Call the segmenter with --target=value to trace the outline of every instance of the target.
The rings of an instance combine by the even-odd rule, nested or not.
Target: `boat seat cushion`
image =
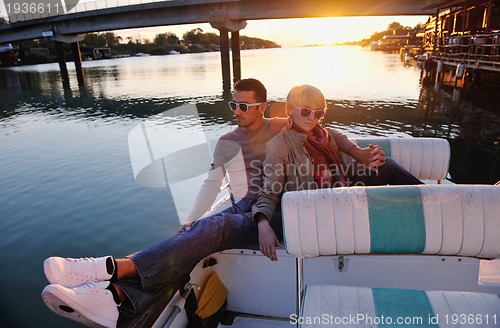
[[[389,156],[416,177],[422,180],[443,180],[447,175],[449,167],[450,155],[450,147],[449,143],[446,139],[436,138],[359,138],[357,139],[351,139],[361,147],[366,147],[370,144],[376,144],[381,146],[387,156]],[[351,159],[347,155],[344,162],[349,163]]]
[[[385,288],[376,288],[324,285],[312,285],[306,287],[303,300],[300,319],[297,320],[302,328],[317,327],[458,327],[461,322],[466,322],[468,327],[498,327],[500,323],[500,300],[497,295],[481,293],[446,291],[431,291]]]
[[[288,192],[283,195],[282,206],[285,245],[288,253],[298,257],[314,257],[328,255],[371,254],[423,254],[461,256],[484,258],[497,258],[500,254],[500,186],[482,185],[420,185],[416,186],[347,187],[330,189],[307,190]]]

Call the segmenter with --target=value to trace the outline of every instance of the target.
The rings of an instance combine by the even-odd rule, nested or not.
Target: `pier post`
[[[434,34],[433,47],[433,51],[431,52],[436,53],[438,49],[437,41],[438,43],[438,31],[439,13],[439,9],[437,9],[436,12],[436,17]],[[442,33],[442,26],[441,28],[441,35]]]
[[[247,21],[238,21],[227,19],[224,12],[224,8],[218,8],[218,10],[210,15],[210,19],[209,22],[212,27],[220,31],[220,38],[221,60],[223,79],[223,98],[229,98],[231,93],[231,80],[229,56],[229,37],[228,32],[231,31],[231,42],[233,55],[232,55],[234,75],[234,81],[241,79],[241,61],[240,54],[239,31],[247,26]]]
[[[83,70],[81,64],[81,58],[78,44],[76,45],[78,52],[79,63],[78,65],[75,53],[76,49],[75,49],[73,44],[83,40],[84,36],[83,34],[69,35],[58,34],[54,34],[53,38],[55,45],[57,58],[59,65],[61,73],[63,85],[65,88],[70,86],[69,82],[69,78],[64,51],[64,43],[70,43],[71,45],[75,63],[77,70],[78,82],[80,85],[80,78],[83,84]],[[81,73],[81,76],[78,75]]]
[[[492,4],[493,6],[492,0],[489,0],[488,5],[486,17],[486,21],[485,34],[489,34],[491,29],[491,20]]]
[[[79,44],[79,42],[73,42],[75,43],[71,43],[71,47],[72,51],[73,59],[75,66],[77,77],[78,83],[80,86],[84,85],[84,74],[82,66],[82,61],[80,49]]]
[[[467,18],[469,14],[467,11],[468,5],[468,0],[465,0],[464,3],[464,9],[461,29],[462,35],[463,35],[467,26],[467,22],[468,20]]]
[[[220,29],[220,43],[221,61],[223,81],[223,92],[226,99],[230,92],[231,87],[230,78],[230,71],[229,40],[228,29]]]
[[[240,46],[240,42],[239,31],[235,31],[231,32],[231,47],[232,51],[233,73],[233,81],[235,82],[241,79],[241,63]]]
[[[60,71],[63,85],[64,88],[69,88],[70,84],[69,83],[69,76],[67,68],[65,55],[64,50],[64,45],[63,43],[58,41],[54,41],[58,64],[59,64]]]

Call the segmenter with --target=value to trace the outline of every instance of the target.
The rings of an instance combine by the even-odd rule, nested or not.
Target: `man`
[[[107,327],[116,327],[120,312],[132,316],[142,311],[178,277],[189,273],[199,261],[213,253],[232,248],[240,248],[258,243],[259,233],[252,223],[250,212],[261,186],[263,173],[262,165],[265,155],[265,144],[279,132],[286,124],[286,119],[264,119],[267,97],[267,91],[262,83],[254,79],[244,79],[236,83],[234,87],[233,101],[229,103],[237,121],[238,127],[221,137],[214,153],[214,162],[207,178],[197,196],[193,210],[188,217],[189,222],[181,227],[176,235],[146,249],[122,259],[115,259],[110,256],[98,258],[72,259],[57,257],[48,258],[44,263],[44,272],[50,283],[42,292],[42,297],[47,306],[57,314],[87,325],[97,324]],[[229,175],[233,206],[220,213],[198,220],[210,207],[217,196],[226,171]],[[281,215],[277,212],[270,222],[277,236],[281,236]]]

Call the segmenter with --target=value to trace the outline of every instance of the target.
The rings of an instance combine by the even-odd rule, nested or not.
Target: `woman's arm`
[[[257,219],[263,216],[255,216],[260,213],[270,222],[279,201],[284,190],[286,166],[287,164],[285,161],[283,154],[284,153],[283,148],[289,148],[279,142],[269,142],[266,148],[266,157],[263,163],[263,170],[262,174],[264,175],[263,183],[256,202],[252,208],[252,216],[255,226],[258,222]]]
[[[262,188],[259,192],[257,201],[252,208],[252,221],[257,226],[259,235],[259,247],[262,254],[274,261],[278,260],[276,250],[276,246],[281,247],[277,237],[270,224],[271,219],[273,216],[277,205],[280,200],[282,194],[285,190],[285,181],[286,163],[284,154],[289,152],[283,149],[289,147],[275,139],[269,142],[266,148],[266,157],[263,163],[263,169],[264,179]]]
[[[367,147],[363,148],[360,147],[349,139],[346,135],[336,129],[328,128],[329,131],[340,150],[353,158],[358,162],[364,165],[370,166],[371,168],[374,167],[381,166],[385,164],[385,154],[380,146],[371,144]]]

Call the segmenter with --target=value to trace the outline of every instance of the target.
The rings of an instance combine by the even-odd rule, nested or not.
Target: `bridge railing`
[[[34,2],[32,3],[11,3],[5,2],[5,5],[10,23],[14,23],[50,17],[60,16],[68,14],[100,10],[125,6],[171,1],[172,0],[103,0],[84,2],[78,2],[78,0],[62,0],[66,5],[61,4],[61,2],[39,3]],[[72,9],[67,10],[68,7]]]

